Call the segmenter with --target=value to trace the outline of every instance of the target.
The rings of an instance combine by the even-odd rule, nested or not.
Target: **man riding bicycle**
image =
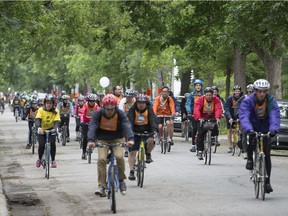
[[[81,139],[80,134],[80,121],[81,111],[83,107],[85,102],[84,103],[84,98],[81,94],[81,97],[80,95],[77,101],[77,103],[74,108],[74,115],[76,123],[76,129],[75,127],[76,135],[76,141],[79,141]]]
[[[91,120],[89,125],[88,138],[88,144],[90,148],[95,147],[95,142],[101,143],[101,142],[114,144],[116,143],[123,142],[124,135],[127,139],[127,145],[131,147],[134,143],[134,135],[129,121],[126,114],[122,110],[118,109],[117,104],[117,100],[115,96],[111,94],[109,94],[104,97],[102,101],[102,105],[101,109],[95,112]],[[102,198],[106,196],[105,190],[106,186],[106,165],[108,153],[108,148],[99,148],[98,151],[98,190],[94,193]],[[123,179],[126,179],[125,172],[125,163],[123,153],[123,149],[121,146],[113,147],[114,156],[115,156],[119,170],[120,190],[122,195],[126,195],[126,185]]]
[[[206,87],[204,90],[204,95],[197,99],[195,103],[194,110],[194,117],[197,122],[197,130],[198,132],[196,141],[198,153],[198,158],[199,160],[203,160],[204,143],[204,138],[207,131],[203,126],[204,126],[204,121],[210,120],[215,123],[211,136],[215,138],[212,141],[212,145],[216,144],[215,136],[218,136],[219,132],[218,125],[219,125],[222,114],[222,107],[220,99],[217,97],[213,97],[213,89],[210,87]]]
[[[136,103],[129,109],[128,116],[134,132],[142,134],[144,133],[148,133],[152,134],[148,137],[145,137],[146,145],[145,147],[146,151],[146,163],[150,163],[153,161],[151,157],[151,153],[154,148],[154,137],[153,133],[157,130],[156,117],[151,107],[149,102],[150,102],[149,98],[146,95],[140,94],[136,96]],[[130,154],[129,155],[129,163],[130,169],[129,180],[136,180],[134,173],[135,161],[136,153],[139,149],[141,140],[141,137],[137,135],[134,135],[134,140],[135,144],[129,149]]]
[[[156,115],[168,116],[175,115],[175,107],[173,99],[169,96],[169,90],[167,86],[164,86],[162,89],[162,94],[157,97],[156,98],[153,105],[153,110]],[[168,142],[172,143],[171,142],[171,124],[170,117],[167,117],[166,120],[168,135]],[[162,134],[164,119],[164,117],[157,117],[157,121],[160,135]]]
[[[41,165],[41,160],[44,153],[46,141],[45,130],[49,130],[53,129],[57,130],[59,122],[60,122],[60,117],[59,110],[53,107],[55,102],[53,97],[49,96],[44,99],[44,106],[38,109],[35,122],[36,129],[38,132],[38,141],[39,145],[38,150],[38,158],[39,158],[36,163],[36,167],[39,168]],[[51,145],[51,161],[52,159],[51,167],[53,168],[57,168],[57,165],[55,161],[56,149],[56,143],[55,145],[56,138],[56,134],[52,134],[49,136],[49,140]]]
[[[270,83],[264,79],[257,79],[253,85],[254,89],[254,93],[242,101],[239,112],[239,118],[244,132],[249,135],[250,139],[250,145],[247,146],[247,158],[246,169],[251,170],[253,169],[253,148],[255,148],[255,142],[256,144],[255,136],[255,132],[269,133],[270,137],[274,137],[279,131],[280,127],[280,111],[278,105],[276,101],[271,94],[266,93],[270,87]],[[265,192],[268,193],[273,192],[270,182],[271,170],[272,167],[270,154],[271,148],[271,144],[268,139],[264,139],[264,145],[265,163],[267,172],[267,176],[265,188]]]

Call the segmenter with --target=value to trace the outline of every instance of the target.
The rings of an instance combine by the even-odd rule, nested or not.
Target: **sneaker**
[[[125,157],[127,158],[128,156],[128,151],[125,151],[124,156]]]
[[[174,142],[171,138],[170,143],[171,146],[174,145]]]
[[[97,190],[95,191],[95,195],[102,197],[106,197],[106,195],[105,188],[103,186],[99,186]]]
[[[220,146],[220,143],[217,141],[216,145],[217,147]]]
[[[246,165],[246,169],[251,170],[253,170],[253,160],[249,159],[248,158]]]
[[[120,180],[120,191],[122,195],[126,195],[126,185],[123,179],[121,182]]]
[[[247,153],[245,151],[243,154],[243,158],[245,161],[248,157],[247,158]]]
[[[265,186],[265,193],[269,193],[268,194],[271,192],[273,192],[273,190],[270,184],[271,183],[266,183]]]
[[[191,146],[190,152],[196,152],[196,145],[192,145],[192,148]]]
[[[70,138],[68,136],[67,141],[68,142],[70,142]]]
[[[151,153],[147,153],[146,156],[146,163],[148,163],[148,164],[154,161],[152,159],[151,157]]]
[[[233,152],[233,148],[231,147],[229,147],[227,151],[227,153],[232,153]]]
[[[128,179],[132,181],[135,181],[136,178],[134,174],[134,171],[131,170],[129,175]]]
[[[80,139],[81,138],[77,137],[76,136],[75,141],[79,141]]]
[[[199,151],[198,154],[198,158],[199,160],[203,160],[203,156],[202,151]]]
[[[38,169],[41,165],[41,160],[39,158],[36,162],[36,166]]]
[[[26,147],[26,149],[30,149],[31,148],[31,144],[27,144]]]
[[[52,161],[51,164],[51,168],[57,168],[57,165],[55,161]]]
[[[87,159],[86,153],[82,153],[82,159],[85,160]]]

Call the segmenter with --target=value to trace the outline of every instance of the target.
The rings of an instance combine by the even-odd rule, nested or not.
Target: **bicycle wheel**
[[[208,163],[210,166],[211,162],[211,131],[206,132],[208,133],[207,138],[207,155]]]
[[[265,192],[266,176],[266,171],[265,160],[265,156],[262,152],[261,155],[259,162],[260,162],[259,171],[260,177],[261,191],[262,199],[264,202],[265,198]]]
[[[46,164],[45,169],[45,176],[48,180],[50,176],[50,145],[48,145],[46,144],[45,160],[46,161],[45,164]]]
[[[140,154],[138,150],[137,165],[136,164],[137,173],[137,186],[140,186],[141,180],[141,164],[139,159],[141,152]]]
[[[164,144],[164,152],[162,153],[166,154],[168,142],[167,139],[168,141],[168,133],[167,128],[164,128],[164,142],[163,140]]]
[[[255,153],[254,164],[254,168],[253,173],[254,177],[253,181],[254,185],[255,196],[257,200],[259,196],[259,169],[258,171],[259,163],[259,159],[258,154]]]
[[[89,147],[87,151],[88,157],[88,163],[91,164],[91,155],[92,151]]]
[[[19,113],[18,108],[15,112],[15,117],[17,123],[18,121]]]
[[[165,152],[164,151],[164,141],[162,139],[160,142],[161,149],[161,153]]]
[[[144,177],[145,161],[144,157],[145,155],[145,150],[142,148],[140,149],[141,153],[141,160],[139,161],[140,163],[140,185],[139,185],[142,189],[144,181]]]
[[[111,197],[110,201],[111,209],[113,213],[116,213],[116,200],[115,191],[116,187],[115,178],[115,168],[113,164],[111,167],[111,169],[109,175],[110,175],[109,180],[110,178],[110,199]]]
[[[67,126],[65,125],[62,126],[61,136],[62,142],[62,146],[66,146],[66,140],[67,136],[66,138],[67,134]]]
[[[185,141],[189,141],[189,122],[185,121],[185,130],[184,131]]]

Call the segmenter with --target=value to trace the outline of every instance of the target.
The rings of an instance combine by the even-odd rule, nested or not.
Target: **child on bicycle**
[[[39,145],[38,150],[38,157],[39,157],[36,163],[36,167],[40,168],[41,164],[42,156],[43,156],[45,147],[46,139],[45,130],[57,129],[60,122],[60,113],[58,109],[54,108],[54,104],[55,102],[54,97],[50,96],[49,96],[44,99],[44,106],[38,109],[35,122],[36,130],[37,132],[38,130],[38,141]],[[52,159],[51,167],[53,168],[57,168],[57,165],[55,160],[56,150],[56,143],[55,145],[56,138],[56,134],[52,134],[49,136],[49,140],[51,145],[51,161]]]
[[[133,131],[137,133],[147,133],[152,134],[148,137],[143,138],[146,142],[146,163],[154,162],[151,157],[151,153],[154,147],[154,135],[153,133],[157,131],[156,117],[151,107],[149,101],[150,103],[149,99],[146,95],[140,94],[136,96],[136,103],[129,109],[128,113],[128,117],[132,126]],[[130,152],[128,161],[129,161],[130,172],[129,176],[129,180],[135,180],[134,170],[136,153],[139,149],[141,140],[141,136],[134,135],[134,140],[135,144],[129,149],[129,153]]]
[[[240,122],[244,132],[249,135],[251,139],[247,148],[247,157],[246,169],[251,170],[253,169],[253,147],[253,143],[255,143],[255,139],[252,138],[255,137],[255,132],[269,133],[270,137],[274,137],[279,131],[280,127],[280,111],[278,105],[276,101],[271,94],[266,93],[270,87],[270,83],[264,79],[257,79],[253,85],[254,89],[254,93],[249,96],[243,100],[240,106],[239,115]],[[265,163],[267,172],[267,176],[265,188],[265,192],[268,193],[273,192],[270,182],[271,170],[272,167],[270,154],[271,148],[271,144],[268,139],[264,139],[264,145]]]
[[[96,147],[95,146],[96,139],[100,143],[116,143],[123,142],[124,134],[127,138],[127,145],[131,147],[134,143],[134,135],[129,121],[126,114],[122,110],[118,109],[117,104],[117,100],[115,96],[111,94],[107,94],[102,101],[102,105],[101,109],[95,112],[91,120],[89,125],[88,136],[88,144],[90,148]],[[95,194],[101,197],[105,197],[106,195],[105,191],[106,185],[106,164],[108,152],[108,148],[98,148],[98,190],[96,190]],[[122,195],[126,195],[126,185],[123,179],[126,179],[125,172],[125,164],[123,152],[123,148],[121,146],[117,146],[112,148],[116,159],[119,170],[120,190]]]
[[[194,117],[197,123],[197,130],[198,132],[196,141],[198,153],[198,158],[199,160],[203,160],[204,141],[204,137],[207,131],[203,126],[204,121],[206,120],[210,120],[215,123],[214,128],[211,135],[213,137],[218,136],[219,132],[218,126],[220,122],[220,120],[222,116],[222,107],[220,99],[217,97],[213,97],[213,89],[210,87],[206,87],[204,90],[204,95],[197,99],[195,103],[194,110]],[[212,139],[212,145],[217,143],[215,138],[213,141]]]

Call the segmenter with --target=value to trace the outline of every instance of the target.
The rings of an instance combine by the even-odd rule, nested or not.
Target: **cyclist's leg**
[[[67,127],[67,132],[68,142],[70,138],[69,122],[70,124],[70,117],[67,117],[66,121]]]
[[[28,133],[28,137],[27,144],[26,148],[30,148],[30,147],[32,143],[31,138],[32,140],[32,131],[33,123],[34,122],[28,121],[28,131],[29,129]]]
[[[129,179],[130,180],[135,180],[135,174],[134,176],[135,167],[136,155],[139,148],[140,141],[140,137],[138,136],[134,136],[134,145],[128,149],[129,151],[129,156],[128,161],[130,170]]]
[[[106,164],[108,152],[108,148],[98,148],[98,160],[97,164],[98,174],[98,186],[106,188]],[[99,143],[101,143],[101,140],[99,140]]]
[[[201,127],[200,125],[200,121],[198,121],[197,124],[197,131],[198,133],[196,141],[197,146],[197,150],[203,152],[204,148],[204,140],[205,132],[203,128],[203,124]]]
[[[154,141],[154,137],[152,136],[153,137],[148,137],[148,139],[146,141],[146,147],[145,145],[146,151],[146,157],[147,155],[146,159],[146,162],[149,163],[153,162],[151,155],[151,153],[155,146]]]
[[[270,155],[271,147],[271,143],[267,140],[269,139],[265,139],[264,141],[265,145],[264,146],[265,162],[266,168],[268,179],[268,183],[270,183],[270,178],[272,166],[271,161],[271,153]]]
[[[46,136],[44,135],[38,135],[37,139],[38,138],[39,147],[38,145],[38,159],[41,160],[44,153],[45,146],[46,140]]]
[[[75,118],[76,128],[75,127],[76,136],[76,140],[77,142],[80,138],[80,118]]]
[[[119,172],[119,179],[120,181],[126,179],[125,170],[125,163],[123,153],[123,148],[121,146],[117,146],[113,148],[114,155],[116,159]],[[113,141],[116,143],[117,142],[122,142],[122,139],[118,139]]]
[[[169,141],[171,141],[171,135],[172,137],[171,130],[172,126],[171,125],[171,121],[172,123],[171,119],[170,119],[166,121],[167,129],[167,134],[168,132],[167,136],[168,134],[167,139]]]
[[[172,143],[170,144],[173,144],[173,140],[174,130],[174,123],[173,118],[170,118],[170,136],[169,137]]]
[[[251,138],[250,136],[249,141],[249,145],[247,147],[247,158],[246,169],[251,170],[253,169],[253,151],[255,148],[256,144],[256,140],[255,138]]]
[[[49,139],[51,146],[51,150],[50,152],[51,156],[51,160],[54,161],[55,161],[56,151],[56,143],[55,145],[56,139],[56,135],[51,135],[50,134]]]
[[[64,123],[64,118],[63,117],[59,119],[61,119],[59,126],[59,133],[63,132],[61,130]]]
[[[87,144],[87,137],[88,129],[88,125],[84,124],[83,126],[82,124],[82,132],[83,138],[82,153],[82,157],[86,154]]]
[[[196,141],[197,129],[197,122],[194,118],[193,116],[191,120],[193,129],[192,132],[192,146],[195,146],[196,145]]]
[[[219,134],[219,129],[216,123],[211,133],[211,137],[214,139],[211,139],[212,143],[213,144],[211,145],[216,144],[216,136],[220,135]]]

